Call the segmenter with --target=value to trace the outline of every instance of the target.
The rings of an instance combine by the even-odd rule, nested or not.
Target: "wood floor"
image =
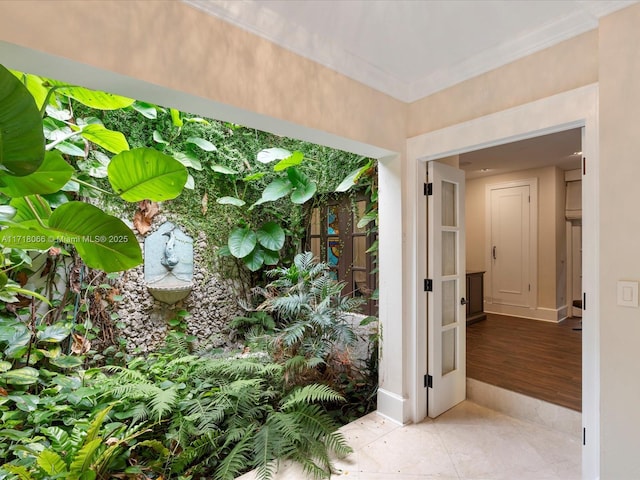
[[[467,326],[467,377],[572,409],[581,412],[581,360],[582,332],[574,328],[580,328],[580,318],[570,318],[558,324],[547,322],[491,314],[487,314],[487,319]]]

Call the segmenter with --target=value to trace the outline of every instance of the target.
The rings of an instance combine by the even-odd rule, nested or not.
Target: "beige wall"
[[[560,287],[558,283],[558,276],[565,258],[563,242],[565,225],[558,222],[559,215],[563,215],[564,202],[563,191],[559,191],[559,178],[564,186],[563,172],[555,167],[544,167],[546,168],[531,169],[505,174],[474,179],[466,181],[466,197],[465,201],[467,245],[466,249],[467,269],[487,271],[486,218],[486,186],[520,180],[536,178],[538,182],[538,210],[537,263],[538,307],[543,308],[554,309],[561,305],[557,292]],[[566,282],[563,276],[561,283]],[[559,226],[562,233],[558,232]]]
[[[456,124],[559,93],[596,82],[598,73],[598,40],[597,31],[593,30],[531,55],[410,104],[408,112],[408,138],[424,133]]]
[[[83,1],[21,1],[5,0],[0,3],[0,40],[48,53],[188,94],[322,131],[331,133],[398,152],[403,150],[406,106],[401,102],[297,55],[180,2],[171,0]],[[68,81],[79,82],[78,71],[70,71]],[[211,116],[219,118],[219,112],[210,112]],[[119,94],[117,83],[111,91]]]
[[[640,37],[640,5],[635,5],[612,15],[602,20],[599,33],[601,55],[599,72],[600,94],[600,266],[601,404],[602,426],[601,445],[602,479],[640,479],[640,456],[637,449],[640,444],[640,309],[616,306],[616,281],[621,280],[640,281],[640,190],[638,183],[640,176]]]

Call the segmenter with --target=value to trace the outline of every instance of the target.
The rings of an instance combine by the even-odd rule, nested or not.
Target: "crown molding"
[[[385,70],[354,54],[326,37],[312,33],[254,0],[180,0],[185,3],[263,38],[288,50],[406,103],[410,103],[549,47],[596,28],[601,17],[637,2],[637,0],[592,1],[575,0],[577,7],[571,14],[553,20],[497,46],[444,69],[437,70],[424,77],[416,79],[406,79]]]

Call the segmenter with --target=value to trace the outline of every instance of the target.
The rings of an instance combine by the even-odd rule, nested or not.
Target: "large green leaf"
[[[191,168],[198,171],[202,171],[203,169],[202,165],[200,161],[194,153],[188,152],[177,152],[173,154],[173,157],[181,163],[186,167]]]
[[[25,86],[34,98],[38,109],[40,110],[46,99],[50,88],[44,84],[45,80],[39,76],[11,70],[12,74]]]
[[[245,265],[250,270],[254,272],[258,270],[262,267],[264,263],[263,249],[257,244],[253,251],[252,251],[246,256],[242,260]]]
[[[87,106],[102,110],[115,110],[131,106],[136,100],[100,91],[92,90],[83,87],[75,86],[63,86],[57,88],[57,92],[70,97]]]
[[[130,148],[125,137],[121,132],[110,130],[99,124],[92,124],[86,126],[82,129],[81,134],[84,138],[98,145],[108,151],[117,154]]]
[[[34,195],[11,199],[10,205],[17,211],[13,221],[18,223],[36,219],[36,216],[26,200],[28,200],[35,210],[39,218],[45,220],[49,218],[52,212],[49,204],[44,198]]]
[[[270,201],[274,201],[279,199],[285,196],[291,192],[293,188],[291,182],[286,179],[277,179],[267,185],[264,190],[261,197],[254,205],[258,205]]]
[[[54,343],[58,343],[67,338],[71,334],[71,329],[66,326],[58,324],[48,325],[44,330],[37,333],[37,337],[38,337],[40,341]]]
[[[38,370],[31,367],[24,367],[17,369],[8,371],[0,375],[0,378],[4,379],[6,383],[14,385],[28,385],[36,383],[38,380],[39,374]]]
[[[342,181],[335,190],[335,192],[344,192],[356,184],[358,180],[365,172],[371,168],[372,162],[373,161],[369,161],[366,165],[350,172]]]
[[[247,228],[238,228],[231,232],[228,238],[228,246],[232,255],[237,258],[242,258],[250,254],[257,244],[257,236],[253,231]]]
[[[278,264],[280,260],[279,255],[277,251],[272,251],[267,249],[263,249],[264,264],[267,265],[276,265]]]
[[[197,146],[201,149],[208,152],[214,151],[218,150],[217,149],[214,144],[207,140],[202,138],[196,137],[189,137],[185,142],[193,144]]]
[[[84,359],[80,357],[73,356],[67,355],[61,355],[50,360],[50,363],[60,368],[65,368],[63,369],[72,368],[76,368],[83,364]]]
[[[146,118],[155,120],[157,117],[157,109],[155,105],[139,101],[135,101],[131,106],[135,110],[142,114]]]
[[[23,176],[35,172],[43,161],[45,143],[42,125],[42,118],[33,97],[22,83],[8,70],[0,64],[0,167],[13,175]]]
[[[55,234],[49,230],[36,227],[35,225],[24,225],[24,223],[19,226],[13,226],[0,231],[0,245],[9,248],[15,248],[31,250],[46,250],[55,243]],[[32,222],[28,220],[26,223]]]
[[[298,165],[303,161],[304,157],[303,153],[299,151],[295,151],[290,156],[278,162],[274,167],[274,171],[281,171],[285,170],[290,167]]]
[[[49,220],[49,227],[62,243],[72,243],[87,266],[108,272],[122,271],[139,265],[142,261],[140,246],[133,232],[119,219],[105,213],[95,206],[81,202],[69,202],[55,209]]]
[[[213,171],[227,175],[231,175],[238,174],[238,172],[237,171],[222,165],[213,164],[212,163],[211,168]]]
[[[258,243],[267,249],[274,251],[279,251],[284,246],[285,238],[285,232],[279,224],[275,222],[267,222],[256,232]]]
[[[178,196],[182,191],[187,181],[188,175],[187,169],[178,161],[171,157],[151,148],[138,148],[122,152],[112,158],[108,168],[108,177],[113,188],[125,201],[136,202],[144,200],[161,201],[172,199]]]
[[[293,204],[302,204],[311,199],[316,192],[317,186],[315,182],[313,182],[305,175],[300,171],[294,167],[287,168],[287,176],[294,188],[290,198]]]
[[[293,154],[289,151],[281,148],[269,148],[258,152],[256,160],[261,163],[269,163],[275,160],[281,160],[291,156]]]
[[[74,172],[74,168],[66,162],[58,151],[48,151],[44,157],[44,161],[37,170],[29,175],[17,177],[11,176],[2,177],[5,185],[0,187],[0,192],[11,197],[22,197],[35,194],[50,194],[59,191],[70,179]]]
[[[69,467],[69,473],[66,478],[69,480],[94,480],[96,477],[96,472],[90,468],[93,462],[98,448],[102,444],[102,439],[96,438],[86,442],[75,455]]]
[[[296,188],[294,192],[293,191],[290,197],[293,204],[302,204],[311,199],[315,194],[317,189],[317,185],[313,182],[302,187]]]
[[[4,342],[8,344],[25,345],[29,343],[31,336],[29,329],[23,323],[13,323],[15,324],[3,325],[0,326],[0,342]]]

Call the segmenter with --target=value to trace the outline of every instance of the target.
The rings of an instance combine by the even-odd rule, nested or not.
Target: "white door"
[[[492,188],[490,197],[491,241],[490,247],[491,289],[490,295],[492,303],[521,307],[529,307],[531,286],[530,275],[530,188],[528,184],[503,188]]]
[[[428,197],[428,278],[427,282],[428,344],[428,415],[433,418],[448,410],[465,399],[466,395],[466,301],[465,254],[464,171],[436,162],[429,162],[428,167],[428,179],[431,184],[432,193]]]

